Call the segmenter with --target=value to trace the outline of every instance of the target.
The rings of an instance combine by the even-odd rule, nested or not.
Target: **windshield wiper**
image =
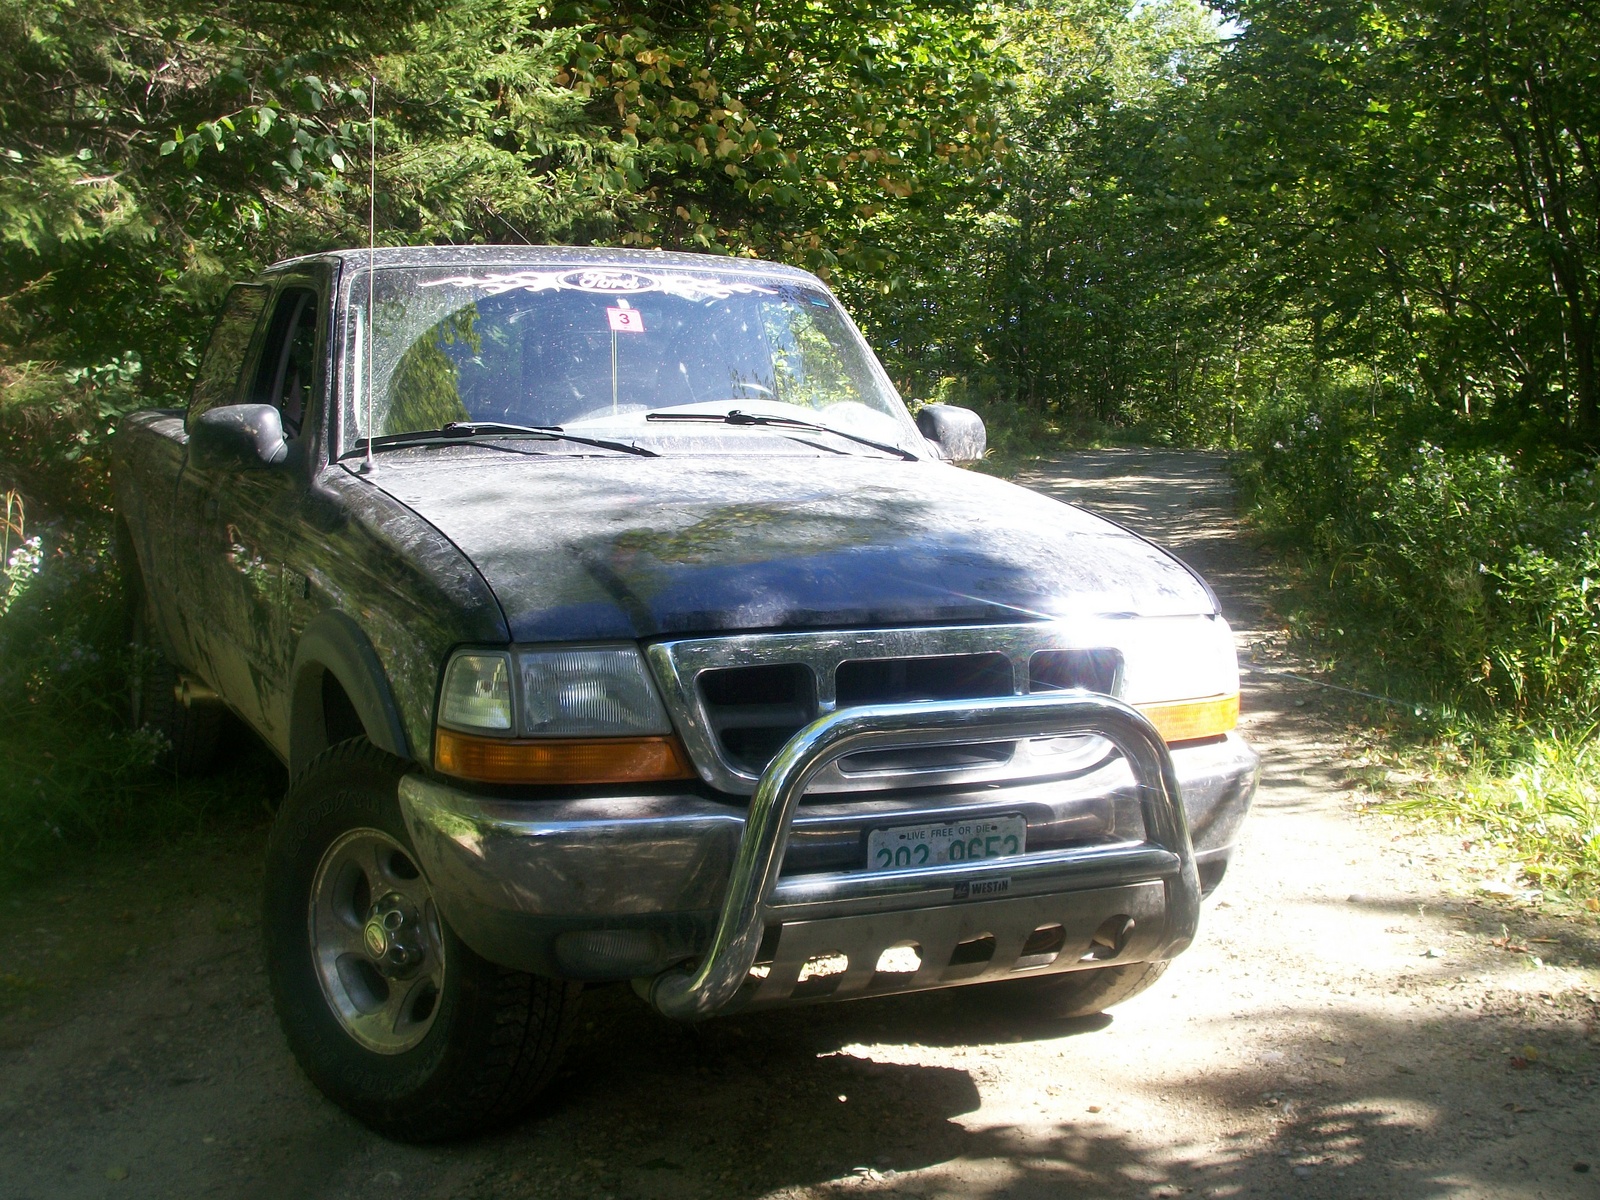
[[[560,440],[647,457],[660,457],[657,452],[631,443],[568,433],[559,426],[529,426],[497,422],[460,422],[452,421],[437,429],[413,431],[382,436],[372,440],[373,450],[410,445],[442,444],[479,437],[526,436],[549,440]],[[342,457],[366,452],[366,439],[357,439],[352,450]]]
[[[738,426],[767,426],[831,434],[880,451],[897,456],[907,461],[920,461],[919,456],[899,446],[879,441],[823,424],[789,417],[746,413],[735,409],[724,414],[718,413],[652,412],[645,416],[646,421],[676,422],[706,422],[723,423]]]

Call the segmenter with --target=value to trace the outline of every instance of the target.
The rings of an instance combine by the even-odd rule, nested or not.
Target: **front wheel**
[[[279,1019],[300,1066],[324,1094],[380,1133],[404,1141],[441,1140],[486,1131],[522,1116],[555,1071],[576,1013],[581,986],[499,967],[474,954],[443,921],[402,822],[396,791],[406,765],[360,738],[333,747],[314,760],[291,786],[277,817],[268,846],[263,924],[269,981]]]

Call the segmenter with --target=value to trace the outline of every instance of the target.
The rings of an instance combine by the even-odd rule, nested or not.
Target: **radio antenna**
[[[376,117],[377,78],[373,74],[369,79],[369,224],[368,259],[365,354],[366,428],[366,454],[361,470],[361,474],[369,474],[374,470],[373,447],[375,432],[373,417],[373,345],[375,337],[374,281],[375,277]]]

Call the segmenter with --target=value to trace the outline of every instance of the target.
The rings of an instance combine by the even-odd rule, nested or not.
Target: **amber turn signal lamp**
[[[690,779],[694,776],[685,751],[675,736],[518,740],[475,736],[441,728],[436,733],[434,764],[441,773],[476,782],[511,784],[608,784]]]
[[[1168,744],[1219,736],[1236,727],[1240,708],[1240,698],[1238,693],[1200,699],[1136,706],[1150,721]]]

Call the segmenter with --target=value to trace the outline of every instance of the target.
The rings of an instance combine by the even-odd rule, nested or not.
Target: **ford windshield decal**
[[[657,292],[692,301],[729,298],[734,295],[777,295],[777,290],[750,283],[729,281],[677,272],[647,272],[623,269],[584,268],[564,271],[546,271],[528,270],[478,275],[457,275],[422,283],[423,288],[447,285],[474,288],[492,296],[518,290],[534,293],[549,291],[574,291],[614,295],[628,295]]]

